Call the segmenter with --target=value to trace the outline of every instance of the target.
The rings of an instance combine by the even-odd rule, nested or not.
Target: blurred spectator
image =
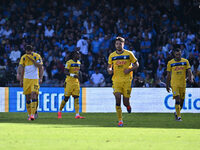
[[[145,80],[145,87],[152,87],[154,82],[154,80],[151,74],[147,73]]]
[[[13,48],[10,54],[10,57],[9,57],[13,63],[16,63],[19,58],[20,60],[21,54],[21,53],[18,48],[18,46],[15,46],[14,50]]]
[[[101,43],[98,39],[98,37],[95,37],[93,41],[91,43],[92,52],[95,54],[97,54],[98,53],[100,49],[100,45]]]
[[[151,42],[148,37],[147,34],[144,39],[141,41],[141,45],[140,46],[142,47],[140,47],[142,55],[144,57],[145,63],[147,61],[147,57],[148,55],[151,51]]]
[[[145,82],[143,78],[141,77],[136,76],[134,79],[134,87],[145,87]]]
[[[97,86],[97,87],[101,86],[105,86],[105,80],[103,74],[99,73],[99,69],[96,68],[95,71],[96,72],[92,74],[90,80],[91,85],[93,86]]]
[[[156,80],[155,87],[166,87],[166,84],[163,82],[158,78]]]
[[[3,30],[2,35],[6,37],[4,38],[9,38],[12,33],[12,30],[8,27],[10,26],[5,26],[7,27]]]
[[[163,75],[164,71],[164,69],[163,65],[159,65],[159,68],[158,66],[156,77],[159,79],[161,79]]]
[[[45,32],[44,33],[45,37],[52,37],[54,33],[54,31],[51,26],[50,24],[48,27],[45,27]]]

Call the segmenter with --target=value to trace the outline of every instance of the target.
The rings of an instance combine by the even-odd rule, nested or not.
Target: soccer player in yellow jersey
[[[39,87],[40,88],[39,82],[42,83],[43,73],[43,64],[41,56],[38,54],[33,52],[33,47],[30,45],[25,46],[26,54],[23,55],[20,60],[19,66],[17,72],[17,78],[20,82],[20,86],[23,87],[23,94],[25,94],[26,98],[26,106],[29,118],[27,119],[30,120],[35,120],[38,116],[37,112],[38,102]]]
[[[118,126],[121,127],[123,126],[122,114],[121,105],[121,95],[123,95],[123,104],[126,106],[128,113],[131,113],[131,108],[129,100],[132,88],[131,87],[133,75],[132,71],[137,69],[139,66],[139,64],[136,58],[131,51],[126,50],[122,47],[124,47],[125,39],[121,37],[117,37],[115,41],[115,43],[116,51],[115,51],[109,55],[108,64],[108,66],[107,70],[109,74],[113,74],[112,78],[114,94],[116,101],[116,110],[118,118]]]
[[[188,78],[191,83],[193,82],[193,76],[190,67],[190,65],[187,59],[181,58],[181,50],[178,48],[177,47],[174,51],[174,56],[175,58],[169,61],[167,65],[167,80],[166,89],[169,93],[170,91],[170,79],[171,81],[171,86],[173,95],[173,99],[175,99],[175,110],[176,108],[175,116],[175,120],[178,121],[182,121],[180,112],[183,106],[184,101],[185,97],[186,83],[186,71],[188,74]]]
[[[64,100],[62,100],[59,111],[58,112],[58,119],[62,118],[62,113],[61,115],[62,110],[67,102],[71,95],[74,97],[74,105],[76,114],[75,119],[84,119],[84,117],[80,116],[79,113],[79,95],[80,91],[79,74],[80,66],[81,64],[79,60],[80,56],[80,55],[79,51],[75,51],[71,53],[72,59],[68,60],[65,66],[65,71],[67,76],[65,82],[64,96]]]

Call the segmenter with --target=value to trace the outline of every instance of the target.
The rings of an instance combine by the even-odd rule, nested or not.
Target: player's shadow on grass
[[[68,126],[97,127],[117,127],[117,118],[116,113],[89,113],[81,114],[87,118],[85,119],[74,119],[74,114],[72,113],[63,113],[63,118],[61,119],[57,119],[57,113],[39,113],[39,118],[34,121],[29,121],[25,118],[27,118],[27,113],[0,113],[0,123],[17,123],[36,124],[51,125],[55,125],[55,128],[63,128]],[[200,114],[182,114],[183,120],[185,121],[179,122],[175,121],[174,118],[173,114],[169,114],[163,113],[164,114],[152,113],[135,113],[129,114],[125,113],[123,114],[124,122],[124,127],[128,127],[155,128],[181,128],[196,129],[200,129]]]

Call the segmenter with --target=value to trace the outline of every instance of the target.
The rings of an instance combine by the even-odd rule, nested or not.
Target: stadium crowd
[[[169,0],[171,1],[159,0],[160,1],[152,0],[147,1],[145,0],[103,0],[99,1],[91,0],[80,0],[82,1],[72,0],[69,1],[61,0],[56,1],[52,0],[9,0],[11,1],[0,0],[0,86],[19,86],[16,76],[16,72],[20,58],[25,52],[24,48],[27,43],[33,45],[35,51],[42,55],[44,66],[44,80],[42,86],[63,86],[65,77],[64,70],[65,62],[69,59],[70,53],[75,50],[79,50],[82,54],[81,67],[82,77],[81,86],[111,86],[111,77],[107,72],[107,60],[110,53],[115,50],[114,41],[117,36],[121,36],[125,38],[125,48],[133,52],[138,59],[140,66],[134,76],[133,85],[136,87],[165,87],[167,61],[171,58],[171,55],[174,45],[180,45],[182,52],[182,57],[187,58],[189,61],[194,75],[195,84],[187,86],[200,87],[200,19],[199,4],[195,1]]]

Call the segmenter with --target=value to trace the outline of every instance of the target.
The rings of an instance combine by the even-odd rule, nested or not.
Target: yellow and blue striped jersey
[[[21,57],[20,62],[19,64],[23,66],[24,68],[24,78],[29,79],[39,79],[39,71],[38,67],[35,66],[31,60],[27,58],[27,56],[31,57],[33,59],[37,62],[43,64],[43,62],[41,56],[38,54],[33,52],[32,54],[25,54]]]
[[[186,70],[190,68],[191,68],[189,63],[187,59],[181,58],[181,60],[180,61],[176,61],[173,59],[168,62],[167,67],[167,71],[171,72],[171,86],[174,87],[172,86],[177,87],[186,87]]]
[[[66,62],[65,68],[68,69],[70,74],[76,74],[78,76],[80,68],[80,66],[81,64],[79,60],[76,62],[71,59],[70,60]],[[68,82],[69,81],[73,81],[71,82],[77,81],[78,83],[78,79],[70,76],[67,76],[66,81]]]
[[[131,65],[137,61],[137,60],[133,53],[132,52],[128,50],[124,50],[122,54],[117,54],[117,52],[115,51],[109,55],[108,64],[109,64],[113,66],[113,75],[112,80],[113,82],[118,81],[128,81],[132,80],[132,72],[128,73],[130,74],[125,74],[124,71],[124,69],[127,69],[133,66]]]

